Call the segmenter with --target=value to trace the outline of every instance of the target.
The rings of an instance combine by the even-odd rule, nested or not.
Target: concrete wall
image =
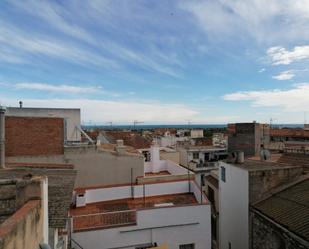
[[[15,108],[9,107],[6,112],[6,116],[14,116],[37,117],[52,117],[63,118],[66,122],[66,124],[65,139],[69,141],[80,141],[81,139],[81,134],[76,128],[76,126],[80,126],[81,124],[80,109],[69,109],[47,108]]]
[[[66,147],[64,155],[52,156],[24,157],[26,156],[18,157],[11,157],[7,158],[7,162],[15,162],[46,163],[69,163],[74,165],[75,170],[77,170],[77,174],[74,187],[87,187],[100,185],[122,184],[131,183],[131,168],[133,168],[133,180],[135,183],[136,177],[144,175],[144,158],[142,155],[134,154],[125,154],[119,155],[115,152],[111,151],[104,151],[87,146],[85,147]]]
[[[64,153],[63,145],[64,141],[64,122],[62,118],[37,118],[27,117],[5,117],[5,126],[6,148],[5,150],[6,156],[24,156],[47,155],[55,155]]]
[[[111,248],[134,248],[146,244],[155,242],[159,245],[167,242],[169,249],[179,249],[179,245],[194,243],[195,245],[195,249],[211,249],[210,209],[210,205],[193,205],[195,206],[190,206],[163,208],[147,209],[137,211],[137,225],[118,228],[106,229],[75,233],[73,235],[73,239],[75,240],[85,249],[102,248],[100,249]]]
[[[12,216],[0,225],[0,249],[16,249],[35,248],[39,248],[39,244],[43,242],[43,212],[40,200],[32,200],[26,204]]]
[[[249,191],[248,173],[246,170],[221,162],[220,161],[219,172],[219,212],[220,216],[219,223],[219,243],[220,249],[229,249],[229,242],[232,248],[243,249],[249,249]],[[222,181],[221,175],[222,167],[225,167],[226,182]]]
[[[68,162],[74,165],[77,171],[77,175],[75,183],[75,187],[86,187],[99,185],[122,184],[127,183],[131,183],[131,169],[133,169],[133,181],[135,182],[136,177],[144,175],[144,160],[143,156],[135,154],[122,154],[120,155],[115,152],[103,151],[93,149],[89,148],[85,149],[81,148],[68,148],[65,153],[65,157]]]
[[[160,159],[163,160],[168,160],[172,161],[177,164],[181,163],[180,162],[180,153],[178,151],[172,152],[160,151]]]

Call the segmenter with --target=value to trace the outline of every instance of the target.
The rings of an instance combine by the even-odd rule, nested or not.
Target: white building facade
[[[204,194],[201,193],[198,186],[193,180],[189,181],[185,181],[169,182],[143,185],[125,186],[95,189],[87,189],[81,194],[77,194],[77,199],[76,206],[83,206],[80,210],[84,210],[101,201],[103,207],[111,203],[117,208],[116,203],[123,205],[123,201],[126,203],[138,202],[143,207],[136,207],[132,209],[94,214],[82,215],[77,215],[72,209],[73,240],[85,249],[89,249],[98,248],[102,249],[121,248],[146,248],[158,245],[167,244],[170,249],[188,248],[197,249],[211,249],[211,212],[209,203]],[[191,197],[184,202],[184,198],[189,195]],[[92,222],[87,223],[88,216]],[[141,204],[144,200],[147,206]],[[93,220],[99,221],[93,224]],[[190,198],[192,202],[188,201]]]

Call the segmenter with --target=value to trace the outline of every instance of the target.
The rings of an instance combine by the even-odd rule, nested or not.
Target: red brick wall
[[[5,148],[6,156],[26,156],[45,155],[49,155],[64,154],[63,140],[64,142],[64,123],[62,118],[52,118],[30,117],[14,117],[6,116],[5,119]]]

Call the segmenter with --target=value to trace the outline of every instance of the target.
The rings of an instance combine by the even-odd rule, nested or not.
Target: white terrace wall
[[[120,199],[131,198],[131,186],[122,186],[118,187],[102,188],[94,189],[90,189],[86,190],[86,203],[91,203],[103,201],[113,200]],[[170,194],[187,193],[189,189],[188,181],[180,181],[178,182],[173,182],[154,184],[148,184],[144,185],[145,187],[145,195],[147,196],[166,195]],[[143,185],[133,185],[134,192],[134,198],[143,197]],[[191,181],[190,184],[191,191],[199,196],[196,200],[200,200],[199,189],[194,182]]]
[[[84,232],[73,233],[73,239],[76,241],[85,249],[102,248],[100,249],[115,248],[124,248],[129,249],[156,242],[159,246],[167,242],[169,249],[179,249],[179,245],[195,243],[195,249],[211,249],[211,232],[210,209],[210,205],[193,205],[187,206],[164,208],[147,209],[137,211],[137,225],[107,229],[95,230]]]

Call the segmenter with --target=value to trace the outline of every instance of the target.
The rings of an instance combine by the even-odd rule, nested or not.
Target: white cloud
[[[18,83],[13,86],[17,89],[22,89],[35,90],[53,92],[73,93],[75,94],[80,93],[95,93],[99,91],[101,91],[101,87],[81,87],[69,85],[61,84],[63,85],[54,85],[43,83]]]
[[[3,47],[9,51],[13,59],[19,58],[25,62],[26,54],[35,55],[42,55],[60,59],[73,63],[80,64],[88,66],[94,66],[108,68],[117,68],[118,64],[115,61],[105,57],[99,53],[93,53],[74,45],[74,44],[63,42],[50,37],[46,37],[31,35],[15,27],[2,22],[0,21],[0,43]],[[30,60],[27,62],[30,63]]]
[[[287,70],[289,71],[284,71],[277,75],[272,77],[273,78],[279,80],[288,80],[293,79],[295,75],[292,70]]]
[[[113,101],[89,99],[22,99],[25,107],[43,107],[64,108],[81,108],[82,112],[82,120],[86,122],[90,120],[99,123],[103,123],[111,120],[116,123],[130,123],[134,120],[140,120],[146,123],[184,123],[184,119],[193,119],[200,116],[199,113],[191,108],[181,104],[163,104],[156,102],[135,102],[123,100],[124,101]],[[16,99],[0,98],[2,105],[15,106],[18,102]]]
[[[272,62],[273,65],[287,65],[297,61],[309,59],[309,45],[304,45],[306,46],[297,46],[295,47],[291,50],[290,51],[284,48],[279,46],[276,47],[272,47],[267,50],[267,54],[270,58]]]
[[[293,88],[284,90],[276,89],[272,90],[250,91],[242,91],[224,95],[223,98],[224,100],[233,101],[250,101],[254,107],[276,107],[281,108],[285,111],[295,112],[296,111],[304,111],[308,110],[309,106],[309,83],[303,83],[301,84],[296,84]]]
[[[265,71],[265,68],[263,68],[258,71],[260,73],[261,73]]]
[[[210,1],[181,1],[180,8],[191,13],[195,18],[199,26],[206,32],[209,37],[220,38],[228,36],[234,37],[237,36],[240,40],[249,35],[259,42],[268,42],[288,40],[293,41],[305,40],[309,38],[308,31],[309,27],[308,23],[309,19],[309,0],[274,0],[270,1],[266,0],[238,0],[228,1],[224,0]]]

